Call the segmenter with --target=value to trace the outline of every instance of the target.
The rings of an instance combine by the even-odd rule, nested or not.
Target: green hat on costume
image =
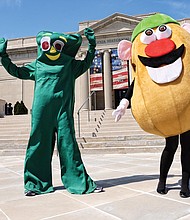
[[[152,28],[162,25],[162,24],[173,23],[179,24],[176,20],[167,15],[158,13],[156,14],[155,14],[143,19],[135,28],[132,34],[132,36],[131,41],[133,42],[135,38],[136,38],[138,34],[142,32],[148,28]]]

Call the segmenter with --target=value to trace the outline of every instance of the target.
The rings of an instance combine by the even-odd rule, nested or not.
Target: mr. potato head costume
[[[142,129],[150,133],[165,137],[166,141],[166,145],[161,157],[160,171],[160,175],[157,192],[163,194],[167,194],[166,185],[167,175],[177,149],[180,138],[181,149],[182,181],[180,195],[182,198],[190,196],[189,184],[190,172],[190,32],[190,24],[183,24],[182,26],[175,20],[167,15],[157,13],[142,20],[135,28],[133,32],[131,42],[124,40],[119,43],[118,48],[118,54],[121,60],[131,60],[132,72],[134,80],[129,88],[125,98],[121,100],[119,105],[113,113],[116,122],[124,115],[130,100],[134,117]]]

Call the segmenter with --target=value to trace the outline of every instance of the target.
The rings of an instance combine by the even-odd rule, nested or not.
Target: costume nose
[[[53,45],[50,50],[50,53],[56,53],[56,50]]]
[[[154,41],[148,45],[147,46],[145,49],[145,52],[147,56],[152,57],[159,57],[167,54],[174,50],[175,50],[176,46],[174,42],[170,39],[166,38],[168,39],[162,39]]]

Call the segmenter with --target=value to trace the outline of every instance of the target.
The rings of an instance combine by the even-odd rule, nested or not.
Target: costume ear
[[[184,23],[180,26],[183,28],[188,32],[190,33],[190,23]]]
[[[132,44],[131,42],[126,40],[123,40],[119,42],[118,47],[118,57],[122,60],[130,60],[131,58],[131,52]]]

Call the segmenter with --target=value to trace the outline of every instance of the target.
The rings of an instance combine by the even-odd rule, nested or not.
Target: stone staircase
[[[74,115],[75,119],[75,127],[77,140],[80,149],[82,153],[95,153],[93,154],[114,153],[118,154],[121,153],[148,152],[158,152],[162,151],[165,143],[164,138],[147,133],[142,130],[138,125],[134,119],[129,108],[126,113],[119,122],[115,123],[113,118],[111,114],[113,110],[86,111],[82,111],[80,114],[80,124],[78,124],[78,115],[76,114]],[[4,118],[0,118],[0,155],[23,155],[25,152],[29,136],[30,130],[30,125],[31,115],[15,115],[13,116],[5,116]]]
[[[82,152],[89,153],[123,153],[146,152],[160,152],[163,150],[165,143],[165,139],[161,137],[147,133],[141,129],[133,117],[130,109],[127,109],[126,113],[119,122],[115,123],[113,118],[111,114],[113,110],[100,111],[98,116],[96,114],[96,120],[93,120],[93,114],[92,117],[92,121],[89,126],[85,125],[81,125],[81,131],[82,137],[77,139]]]

